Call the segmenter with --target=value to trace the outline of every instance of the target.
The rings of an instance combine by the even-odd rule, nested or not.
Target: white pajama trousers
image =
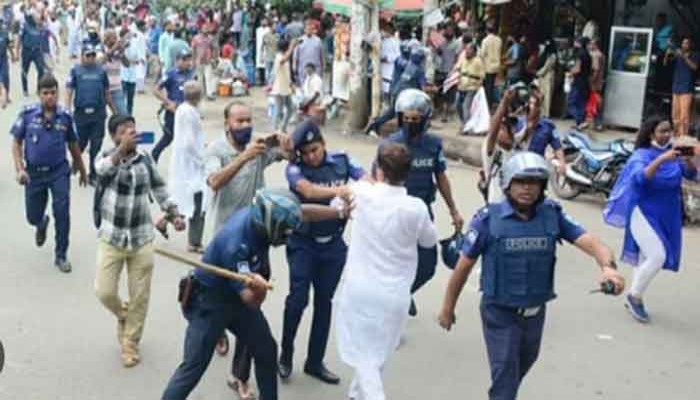
[[[383,386],[382,377],[383,368],[365,366],[359,367],[355,367],[355,375],[351,383],[348,394],[350,399],[357,400],[384,400],[386,399]]]
[[[635,269],[633,280],[629,292],[633,296],[637,298],[642,298],[644,293],[655,276],[662,268],[666,259],[666,251],[664,245],[639,208],[635,207],[632,212],[630,224],[630,230],[633,238],[639,247],[640,251],[640,263]]]

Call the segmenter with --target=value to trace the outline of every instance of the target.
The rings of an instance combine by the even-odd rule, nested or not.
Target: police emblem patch
[[[476,241],[478,238],[478,232],[474,229],[470,229],[467,233],[465,239],[468,243],[473,245]]]
[[[237,267],[239,273],[247,274],[251,273],[250,266],[248,262],[246,261],[240,261],[242,262],[238,262]]]

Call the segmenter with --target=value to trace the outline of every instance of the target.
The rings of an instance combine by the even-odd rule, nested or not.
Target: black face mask
[[[423,127],[421,122],[405,122],[404,124],[406,132],[407,132],[410,137],[414,138],[418,136],[422,133]]]

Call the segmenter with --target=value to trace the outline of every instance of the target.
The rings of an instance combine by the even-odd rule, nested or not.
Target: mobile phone
[[[679,146],[675,149],[678,150],[681,156],[687,157],[694,156],[695,154],[695,148],[691,146]]]
[[[265,145],[269,148],[278,147],[280,144],[279,137],[276,135],[269,135],[271,136],[267,136],[264,140]]]
[[[138,133],[139,138],[137,143],[140,144],[153,144],[155,141],[155,132],[151,131],[147,131]]]

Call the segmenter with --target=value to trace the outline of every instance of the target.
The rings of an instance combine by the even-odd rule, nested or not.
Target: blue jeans
[[[122,115],[126,115],[127,111],[125,97],[124,93],[122,89],[117,89],[115,90],[111,90],[110,93],[112,100],[114,104],[117,109],[118,114]]]
[[[69,243],[70,221],[70,166],[66,161],[47,172],[33,172],[30,166],[28,169],[30,180],[25,186],[25,208],[27,221],[34,227],[38,227],[43,223],[50,191],[52,200],[52,210],[55,223],[55,256],[57,260],[65,260]]]
[[[483,333],[486,344],[491,373],[492,385],[489,391],[489,400],[515,400],[521,382],[538,357],[545,319],[546,309],[544,305],[537,315],[528,318],[518,315],[515,309],[492,304],[482,298],[480,308]]]
[[[136,82],[128,82],[122,81],[122,88],[125,95],[126,101],[126,111],[129,115],[133,115],[133,111],[134,99],[136,88]]]
[[[285,302],[282,345],[282,353],[283,361],[290,364],[294,350],[294,342],[299,324],[309,300],[309,290],[312,285],[314,289],[314,309],[306,363],[311,368],[319,368],[325,356],[327,342],[331,323],[332,299],[341,277],[347,254],[347,247],[342,238],[338,237],[325,244],[316,243],[313,239],[299,237],[295,235],[290,240],[287,246],[287,258],[289,263],[290,279],[290,291]]]
[[[173,139],[174,135],[174,113],[169,111],[165,111],[164,119],[163,134],[161,138],[155,146],[152,151],[152,156],[157,163],[161,154],[171,143]]]

